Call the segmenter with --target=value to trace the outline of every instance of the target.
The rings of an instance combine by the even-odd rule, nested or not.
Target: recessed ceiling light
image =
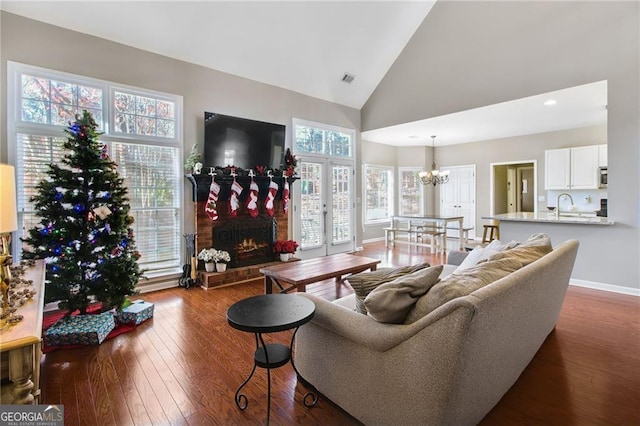
[[[546,106],[551,106],[557,104],[557,101],[553,99],[550,99],[544,102],[545,107]]]

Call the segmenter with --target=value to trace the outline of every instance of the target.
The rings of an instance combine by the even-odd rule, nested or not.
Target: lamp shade
[[[0,164],[0,234],[12,232],[18,230],[17,221],[17,214],[16,193],[15,176],[14,167],[6,164]]]

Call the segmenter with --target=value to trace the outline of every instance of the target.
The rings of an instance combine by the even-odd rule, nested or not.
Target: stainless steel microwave
[[[599,170],[599,187],[602,188],[607,188],[608,176],[608,172],[607,167],[600,167]]]

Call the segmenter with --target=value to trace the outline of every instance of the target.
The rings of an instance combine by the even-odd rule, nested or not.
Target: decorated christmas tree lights
[[[102,303],[103,308],[121,307],[126,297],[136,293],[135,286],[142,275],[137,262],[141,255],[136,249],[132,228],[133,217],[129,215],[130,208],[126,189],[116,170],[116,164],[109,159],[104,145],[98,141],[95,120],[85,111],[64,131],[69,135],[64,147],[67,153],[59,164],[50,164],[47,172],[48,176],[37,185],[37,194],[31,198],[40,221],[39,225],[29,230],[28,236],[22,240],[28,245],[23,252],[26,259],[45,259],[47,267],[45,302],[59,301],[59,308],[70,313],[76,310],[85,313],[93,298]]]

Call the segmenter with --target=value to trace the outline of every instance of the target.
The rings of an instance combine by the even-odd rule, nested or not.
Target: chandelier
[[[432,150],[433,156],[432,167],[431,171],[423,171],[418,174],[422,184],[426,185],[433,184],[435,188],[436,184],[443,184],[449,182],[449,171],[444,171],[440,172],[436,167],[435,158],[435,136],[431,136],[432,140]]]

